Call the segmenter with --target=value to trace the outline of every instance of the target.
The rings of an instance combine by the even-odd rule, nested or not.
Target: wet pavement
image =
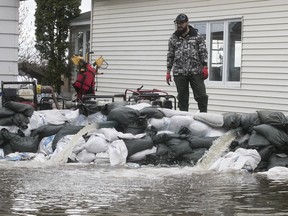
[[[138,167],[133,165],[115,168],[103,165],[87,165],[71,164],[52,166],[39,166],[19,165],[14,162],[0,165],[0,215],[120,215],[190,215],[194,216],[207,215],[243,216],[252,215],[288,215],[288,189],[287,182],[269,180],[265,176],[248,173],[213,173],[196,171],[189,167]]]

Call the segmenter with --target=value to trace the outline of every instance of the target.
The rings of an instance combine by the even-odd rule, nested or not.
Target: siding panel
[[[168,40],[174,29],[173,21],[177,15],[182,12],[187,14],[191,21],[206,21],[239,18],[243,20],[241,81],[240,87],[218,86],[210,85],[207,81],[207,91],[209,95],[209,112],[221,113],[230,111],[245,112],[253,112],[258,109],[273,109],[288,113],[287,105],[288,83],[288,0],[282,0],[157,0],[140,0],[136,1],[128,0],[93,0],[92,22],[92,49],[95,53],[94,58],[101,55],[108,61],[109,67],[105,72],[103,68],[104,75],[98,77],[98,94],[123,93],[126,88],[137,88],[143,85],[145,89],[158,88],[176,96],[175,85],[169,86],[165,83],[166,63],[166,57]],[[191,112],[195,112],[197,108],[191,94],[190,107]]]

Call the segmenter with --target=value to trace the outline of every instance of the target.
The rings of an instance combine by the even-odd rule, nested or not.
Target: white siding
[[[1,0],[0,5],[0,69],[1,67],[0,74],[0,80],[7,81],[16,81],[18,73],[18,22],[19,16],[18,14],[19,0]]]
[[[92,48],[95,58],[101,55],[109,62],[108,70],[101,70],[105,74],[98,77],[98,94],[105,94],[124,93],[126,88],[135,89],[143,85],[145,89],[160,89],[176,96],[175,85],[167,86],[165,81],[166,65],[166,57],[168,40],[174,29],[173,19],[180,13],[186,13],[192,21],[206,21],[236,18],[242,18],[243,23],[242,34],[242,62],[240,87],[229,87],[206,85],[209,98],[208,112],[222,113],[231,111],[242,112],[253,112],[260,109],[271,109],[281,111],[288,115],[288,0],[136,0],[93,0],[92,17]],[[195,112],[197,108],[195,102],[191,97],[190,102],[190,111]]]

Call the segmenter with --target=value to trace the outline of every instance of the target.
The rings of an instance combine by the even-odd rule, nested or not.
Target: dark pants
[[[191,87],[193,92],[194,98],[198,104],[198,109],[202,112],[207,112],[208,100],[208,96],[206,93],[206,88],[204,82],[204,81],[200,75],[197,74],[195,75],[184,76],[180,75],[174,76],[174,82],[175,82],[178,94],[177,96],[178,102],[178,106],[181,111],[188,111],[189,107],[189,83]]]

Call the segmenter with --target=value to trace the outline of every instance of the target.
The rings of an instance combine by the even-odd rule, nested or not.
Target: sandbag
[[[101,112],[104,115],[108,115],[112,109],[116,108],[120,106],[121,106],[121,107],[126,105],[129,103],[126,101],[114,101],[116,102],[108,103],[106,104],[102,107]]]
[[[240,118],[241,124],[241,126],[242,128],[245,133],[251,133],[253,127],[261,124],[261,122],[259,118],[257,113],[249,113],[241,115],[241,120]]]
[[[230,129],[234,129],[238,128],[241,124],[241,115],[239,113],[231,112],[227,112],[229,113],[224,113],[223,116],[223,120],[224,122],[223,127],[230,130]]]
[[[284,114],[280,112],[268,111],[257,111],[257,113],[262,124],[269,124],[275,126],[285,127],[286,123],[287,125],[288,123]]]
[[[26,104],[12,101],[8,101],[4,103],[3,106],[4,107],[8,108],[8,109],[12,110],[17,113],[21,113],[27,117],[31,117],[33,115],[34,109],[31,105]]]
[[[196,165],[199,160],[204,156],[207,150],[207,148],[196,148],[198,149],[193,149],[192,153],[188,154],[183,154],[182,156],[182,160],[193,165]]]
[[[193,117],[194,119],[205,123],[212,127],[221,127],[225,124],[224,123],[223,115],[220,114],[216,114],[206,113],[201,112],[196,114]]]
[[[272,144],[265,138],[265,136],[260,134],[255,131],[253,131],[248,142],[248,147],[253,148],[260,149],[258,148],[269,146]]]
[[[164,113],[159,110],[158,108],[152,107],[146,107],[140,110],[140,115],[142,116],[146,116],[147,119],[153,118],[157,119],[161,119],[161,118],[165,117]]]
[[[12,126],[14,124],[13,121],[13,116],[8,117],[0,118],[0,126]]]
[[[103,135],[102,135],[103,137],[95,135],[91,135],[87,141],[84,145],[84,148],[88,151],[86,152],[97,154],[95,153],[106,152],[108,150],[109,146],[109,142],[105,139]]]
[[[156,129],[158,130],[156,131],[163,131],[167,130],[170,124],[171,119],[167,117],[165,117],[161,119],[153,118],[148,119],[147,124],[148,122],[148,127],[152,127],[152,126]]]
[[[111,110],[108,115],[107,118],[108,121],[115,121],[124,126],[125,127],[137,120],[138,117],[140,116],[139,111],[136,110],[128,107],[120,106]]]
[[[40,126],[40,127],[36,129],[31,131],[31,135],[29,136],[34,136],[38,135],[41,140],[42,138],[57,134],[65,125],[65,124],[61,125],[46,125]]]
[[[125,133],[129,133],[134,134],[134,135],[143,133],[147,127],[148,123],[147,122],[146,116],[139,116],[136,120],[128,125],[127,126],[127,127],[123,129],[124,134]]]
[[[193,152],[192,148],[191,148],[188,140],[184,140],[176,138],[172,138],[165,142],[165,143],[168,147],[171,155],[176,158],[177,158],[183,155],[184,154],[188,154]]]
[[[189,127],[189,125],[193,123],[195,121],[192,116],[181,116],[175,115],[170,118],[170,122],[168,126],[167,130],[175,133],[178,133],[182,126],[183,127]]]
[[[0,107],[0,118],[4,118],[8,117],[13,116],[16,112],[12,110],[5,107]]]
[[[189,129],[191,133],[190,134],[191,136],[204,137],[205,137],[212,128],[207,124],[197,120],[195,120],[189,125],[188,129]]]
[[[126,146],[123,140],[116,140],[111,143],[111,145],[109,145],[109,151],[108,149],[109,155],[109,159],[111,167],[112,166],[124,165],[126,162],[127,157],[128,155],[128,151]]]
[[[13,116],[12,120],[14,125],[18,126],[19,128],[24,130],[28,128],[29,121],[28,117],[21,113],[17,113]]]
[[[270,157],[268,161],[268,163],[267,170],[271,169],[271,168],[279,166],[282,167],[288,167],[288,155],[284,154],[279,154],[273,153]]]
[[[189,146],[190,144],[191,149],[204,148],[209,149],[212,145],[214,141],[215,140],[220,137],[202,137],[190,136],[188,140],[189,142]]]
[[[38,149],[38,146],[40,141],[38,136],[30,137],[32,136],[24,137],[20,136],[19,134],[11,133],[6,129],[2,129],[2,134],[5,140],[7,140],[7,143],[10,145],[13,152],[29,152],[36,153]]]
[[[74,135],[79,132],[83,127],[84,129],[84,126],[76,126],[70,125],[66,125],[60,129],[57,133],[53,140],[52,145],[53,152],[56,148],[57,144],[60,139],[67,135]]]
[[[128,156],[128,161],[131,162],[135,162],[139,161],[144,160],[146,159],[146,155],[153,154],[155,154],[157,149],[158,148],[154,146],[150,149],[146,149],[142,151],[138,152],[134,154],[129,157]]]
[[[253,129],[254,130],[258,133],[262,135],[272,144],[278,148],[285,151],[286,150],[288,150],[288,136],[286,132],[271,125],[267,124],[262,124],[258,126],[254,126]]]
[[[96,154],[89,152],[85,149],[82,150],[82,151],[77,154],[76,159],[78,162],[83,163],[89,163],[93,162],[96,158]]]
[[[147,149],[151,149],[153,146],[153,142],[151,138],[152,137],[146,136],[142,137],[144,138],[136,139],[123,139],[124,142],[127,148],[128,152],[128,157],[136,153]]]

